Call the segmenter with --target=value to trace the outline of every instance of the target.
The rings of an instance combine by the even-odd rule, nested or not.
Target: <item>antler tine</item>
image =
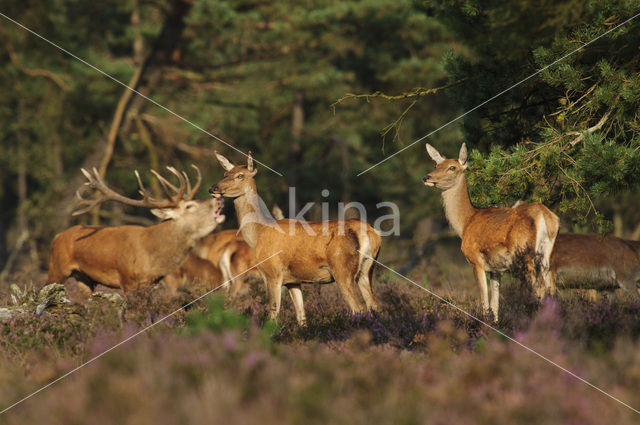
[[[173,167],[168,166],[167,169],[177,177],[180,182],[180,188],[176,191],[174,187],[175,194],[173,198],[177,201],[182,200],[186,190],[186,180],[184,176],[176,169]]]
[[[197,180],[192,189],[190,183],[190,182],[187,176],[187,182],[189,186],[188,192],[186,198],[186,199],[191,200],[196,195],[199,188],[202,182],[202,177],[201,173],[199,169],[196,165],[192,164],[192,169],[193,167],[196,171],[197,175]],[[185,176],[186,178],[186,174],[185,172]]]
[[[154,198],[144,185],[139,174],[137,170],[134,171],[136,178],[138,182],[139,188],[138,193],[143,196],[143,199],[153,203],[162,203],[165,201]]]
[[[175,168],[171,167],[167,167],[168,170],[175,175],[176,175],[180,182],[180,187],[176,187],[165,178],[157,172],[155,170],[151,170],[154,175],[158,180],[163,188],[163,190],[168,199],[175,204],[183,197],[185,190],[185,182],[184,178]],[[175,192],[172,195],[171,191]]]
[[[91,210],[94,206],[98,204],[99,199],[90,200],[83,197],[79,188],[76,192],[76,198],[79,200],[78,205],[86,205],[85,207],[76,210],[72,212],[72,216],[76,216],[87,212]],[[84,183],[87,184],[89,183]]]
[[[112,189],[108,187],[101,177],[97,169],[93,168],[91,173],[82,168],[81,171],[88,181],[83,184],[94,190],[99,191],[102,195],[92,200],[84,198],[80,190],[76,191],[76,195],[80,201],[79,205],[86,205],[85,207],[73,212],[72,215],[79,215],[87,212],[97,205],[110,200],[116,201],[128,205],[149,208],[160,208],[174,206],[173,200],[156,200],[151,198],[142,184],[139,174],[135,172],[140,188],[140,193],[145,197],[141,200],[131,199],[116,192]]]
[[[152,169],[151,172],[158,180],[160,183],[162,187],[163,191],[167,197],[167,198],[171,198],[171,195],[170,188],[176,191],[178,190],[167,180],[163,177],[156,171]]]

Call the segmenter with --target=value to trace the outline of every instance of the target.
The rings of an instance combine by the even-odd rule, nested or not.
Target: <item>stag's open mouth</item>
[[[215,211],[214,214],[214,218],[217,223],[221,223],[225,221],[226,218],[224,214],[221,214],[224,204],[223,200],[221,199],[219,200],[218,201],[218,207]]]

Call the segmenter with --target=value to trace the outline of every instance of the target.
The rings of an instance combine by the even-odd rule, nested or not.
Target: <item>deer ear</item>
[[[174,217],[175,210],[171,208],[165,208],[161,209],[151,209],[150,212],[154,215],[162,220],[166,220],[171,219]]]
[[[228,160],[227,158],[215,151],[215,155],[218,161],[225,170],[228,171],[232,169],[235,165]]]
[[[468,155],[466,145],[466,143],[463,143],[460,149],[459,156],[458,160],[461,166],[466,169],[467,167],[467,163]]]
[[[439,152],[432,146],[428,143],[426,145],[426,149],[428,154],[431,158],[433,160],[437,163],[435,164],[438,165],[443,162],[445,158],[441,156]]]
[[[281,220],[284,219],[284,214],[281,208],[276,204],[275,203],[272,209],[272,213],[273,217],[277,220]]]
[[[247,161],[247,168],[249,172],[253,175],[255,175],[257,171],[255,168],[251,150],[248,152]]]

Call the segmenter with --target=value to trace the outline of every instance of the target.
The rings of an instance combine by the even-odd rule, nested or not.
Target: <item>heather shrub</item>
[[[416,287],[390,278],[379,278],[375,288],[381,311],[350,315],[335,285],[309,285],[303,289],[309,326],[298,327],[288,295],[283,293],[283,308],[277,323],[268,321],[265,294],[256,286],[247,295],[231,301],[213,294],[122,345],[0,417],[3,423],[87,423],[155,424],[192,423],[333,423],[337,424],[412,423],[498,424],[533,423],[627,424],[637,421],[633,412]],[[508,279],[503,286],[499,327],[522,343],[635,407],[640,406],[640,343],[638,339],[638,304],[631,302],[590,302],[580,297],[564,297],[539,304],[527,286]],[[1,325],[0,357],[6,367],[0,368],[0,409],[46,384],[193,300],[198,294],[181,294],[171,300],[151,291],[135,291],[127,294],[125,314],[107,304],[86,304],[86,314],[73,318],[65,315],[19,316]],[[482,313],[476,299],[450,300],[479,318]]]
[[[113,423],[127,424],[220,423],[232,424],[259,423],[263,424],[326,423],[338,424],[405,423],[503,424],[530,423],[628,424],[637,422],[636,414],[518,346],[488,333],[482,351],[456,350],[450,342],[461,335],[453,320],[441,320],[433,331],[424,336],[428,350],[411,352],[385,344],[372,344],[373,335],[368,331],[354,332],[349,338],[329,343],[279,344],[276,350],[266,349],[261,343],[258,330],[250,325],[247,332],[235,330],[205,331],[193,334],[165,331],[142,336],[128,343],[8,412],[2,419],[6,424],[31,423],[85,423],[89,417],[92,424]],[[545,305],[533,319],[529,329],[516,335],[519,340],[634,406],[640,405],[637,388],[640,383],[640,345],[629,340],[614,344],[610,362],[595,361],[590,355],[560,338],[561,313],[558,305]],[[39,385],[42,373],[31,369],[25,378],[22,371],[3,369],[0,373],[0,399],[10,401]],[[112,336],[99,336],[92,345],[90,354],[97,354],[120,339]],[[63,368],[61,359],[47,359],[58,368]]]

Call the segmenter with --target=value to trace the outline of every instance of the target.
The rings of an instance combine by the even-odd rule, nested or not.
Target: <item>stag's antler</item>
[[[191,166],[197,170],[198,180],[193,190],[186,172],[181,173],[171,166],[166,168],[177,177],[180,183],[180,187],[175,186],[157,172],[151,169],[152,174],[158,179],[167,197],[166,199],[156,199],[152,197],[143,184],[137,169],[135,173],[139,186],[138,192],[142,195],[143,199],[138,200],[129,198],[122,195],[109,188],[101,177],[96,168],[93,168],[92,173],[84,169],[80,169],[88,181],[83,184],[95,191],[99,191],[102,195],[95,199],[87,199],[82,196],[82,188],[77,191],[76,195],[79,200],[79,205],[84,207],[73,212],[72,215],[79,215],[87,212],[96,206],[106,201],[115,201],[128,205],[149,208],[161,208],[176,207],[181,200],[192,200],[201,182],[201,174],[197,166],[193,165]]]

